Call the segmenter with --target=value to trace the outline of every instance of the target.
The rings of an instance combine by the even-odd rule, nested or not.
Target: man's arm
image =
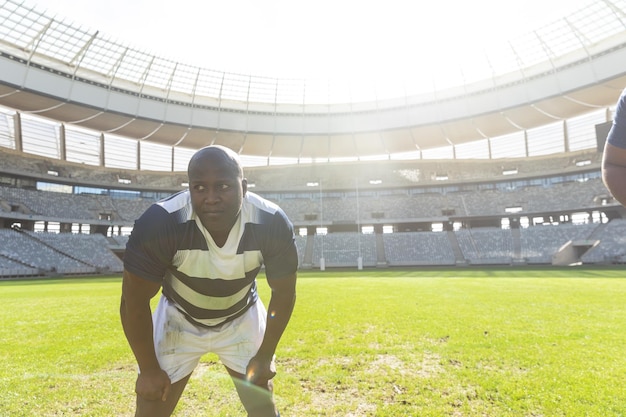
[[[606,143],[603,156],[602,167],[602,176],[604,183],[615,199],[623,205],[626,205],[626,149],[620,148],[607,143]]]
[[[277,279],[266,278],[271,290],[271,298],[268,306],[267,325],[263,341],[256,355],[249,363],[246,378],[254,383],[264,383],[274,376],[274,371],[270,369],[270,365],[281,337],[289,321],[294,308],[296,296],[296,283],[297,273],[294,273],[288,276]]]
[[[170,381],[168,376],[160,367],[155,352],[153,337],[153,331],[152,314],[149,301],[159,292],[160,284],[144,279],[124,269],[123,277],[122,294],[120,308],[120,315],[123,329],[129,344],[136,358],[140,371],[136,385],[136,391],[138,395],[148,400],[166,400],[170,387]]]

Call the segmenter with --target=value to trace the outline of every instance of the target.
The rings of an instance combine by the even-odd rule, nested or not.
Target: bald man
[[[193,371],[203,355],[209,352],[216,353],[234,382],[242,404],[250,417],[278,417],[272,394],[272,379],[275,374],[274,358],[277,346],[291,316],[295,302],[298,260],[292,224],[278,206],[248,191],[238,155],[229,149],[218,145],[199,149],[192,157],[188,166],[189,188],[154,204],[137,220],[126,247],[120,313],[124,332],[137,361],[139,372],[136,383],[136,416],[145,417],[171,416]],[[263,264],[271,294],[267,310],[258,296],[256,277]],[[162,288],[162,293],[154,313],[150,307],[150,301]]]

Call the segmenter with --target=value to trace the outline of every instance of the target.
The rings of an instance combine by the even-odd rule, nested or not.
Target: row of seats
[[[581,260],[586,263],[603,263],[607,262],[614,263],[622,263],[626,262],[626,219],[616,219],[612,221],[601,230],[600,243],[581,256]],[[595,234],[592,239],[596,237]]]
[[[569,224],[536,226],[513,230],[509,229],[489,228],[462,229],[449,233],[433,232],[414,232],[383,234],[381,247],[379,251],[376,235],[358,235],[354,233],[334,233],[322,236],[317,234],[309,240],[300,236],[296,241],[300,254],[301,265],[309,264],[313,267],[319,267],[323,257],[326,267],[353,267],[358,265],[357,260],[360,256],[365,267],[378,265],[382,263],[391,266],[442,265],[469,264],[510,264],[517,261],[529,264],[551,264],[555,253],[564,245],[571,241],[600,242],[583,255],[582,260],[589,263],[626,262],[626,220],[616,219],[607,224],[592,223],[577,225]],[[313,249],[310,258],[305,257],[307,242],[311,242]]]
[[[556,226],[545,226],[522,229],[520,238],[521,244],[521,257],[532,263],[549,263],[552,259],[552,255],[558,251],[562,245],[571,240],[584,240],[590,238],[594,230],[600,225],[591,223],[590,224],[578,225],[565,224]],[[605,241],[603,245],[608,244]],[[600,237],[604,240],[604,236]]]
[[[311,221],[312,214],[328,222],[346,221],[360,218],[364,220],[380,217],[399,220],[433,218],[444,215],[473,216],[504,215],[506,208],[519,207],[525,212],[547,212],[573,209],[601,208],[602,204],[601,196],[608,195],[599,177],[582,183],[576,182],[553,185],[549,189],[542,187],[528,187],[508,192],[491,190],[472,192],[413,194],[408,189],[392,194],[361,195],[358,206],[353,196],[341,196],[323,199],[304,194],[302,199],[292,194],[276,200],[294,222]],[[107,195],[77,195],[22,189],[0,185],[0,211],[20,210],[26,213],[42,215],[48,218],[83,220],[98,220],[102,213],[109,214],[112,221],[132,222],[142,214],[153,201],[144,199],[132,199],[112,198]],[[544,198],[548,191],[552,198]]]
[[[417,182],[421,184],[433,184],[438,174],[444,174],[452,181],[479,181],[502,177],[503,169],[515,169],[520,175],[534,176],[552,172],[564,172],[573,167],[578,160],[587,160],[595,166],[599,166],[601,153],[591,150],[575,155],[561,154],[552,155],[548,158],[522,159],[512,162],[507,166],[498,160],[467,160],[459,159],[447,161],[422,159],[418,164],[412,161],[375,161],[343,164],[339,163],[328,164],[267,167],[249,167],[245,169],[246,177],[261,190],[276,190],[279,183],[283,189],[299,189],[306,188],[305,184],[313,180],[320,181],[329,189],[350,189],[355,187],[355,178],[377,179],[392,187],[411,187]],[[147,174],[137,171],[106,168],[90,165],[38,157],[27,153],[20,153],[0,146],[0,166],[10,167],[14,170],[28,176],[47,177],[49,171],[54,171],[60,179],[76,180],[86,184],[98,183],[104,186],[116,186],[120,177],[127,178],[140,187],[152,187],[162,189],[171,189],[179,187],[181,183],[186,181],[186,172],[152,172]],[[10,137],[12,133],[8,125],[2,126],[0,116],[0,133],[5,130],[6,135]],[[346,175],[347,171],[355,175]]]
[[[376,236],[353,233],[335,233],[327,235],[315,235],[313,239],[313,251],[312,264],[315,268],[320,266],[320,259],[323,257],[327,266],[357,266],[357,258],[362,257],[362,266],[375,266],[377,261]]]
[[[118,272],[122,270],[122,263],[119,257],[114,254],[108,247],[109,243],[103,235],[99,234],[41,233],[25,232],[36,239],[78,260],[83,263],[104,271],[113,271]]]
[[[457,231],[456,235],[459,246],[466,260],[472,263],[489,263],[493,264],[502,263],[510,263],[511,259],[514,255],[513,250],[513,237],[511,229],[483,228],[475,229],[462,229]]]
[[[11,273],[11,275],[27,275],[21,270],[25,268],[33,275],[48,274],[92,274],[102,272],[121,272],[123,268],[122,261],[109,249],[107,240],[104,236],[96,234],[92,235],[69,234],[38,233],[5,229],[0,229],[0,239],[3,243],[0,255],[0,273],[7,274],[16,269],[20,269],[20,273]]]
[[[26,276],[34,276],[39,275],[39,270],[14,259],[10,258],[8,254],[4,255],[4,251],[0,251],[0,277],[7,276],[15,277]]]
[[[417,265],[451,265],[455,263],[455,256],[447,234],[443,233],[427,232],[415,232],[411,233],[388,234],[383,235],[386,261],[390,266]]]
[[[377,235],[373,234],[341,233],[296,237],[301,267],[320,267],[323,258],[325,267],[356,267],[360,257],[362,267],[372,267],[382,264],[397,266],[474,264],[510,264],[517,260],[529,264],[550,264],[554,255],[566,243],[572,241],[590,242],[591,247],[581,258],[584,263],[626,263],[626,220],[616,219],[607,224],[594,223],[579,225],[568,224],[531,227],[513,230],[493,228],[462,229],[452,232],[412,232]],[[108,272],[122,272],[123,262],[112,252],[111,248],[122,248],[128,240],[128,236],[117,236],[108,239],[101,235],[39,233],[0,229],[0,238],[4,243],[0,252],[0,275],[32,275],[54,272],[65,274]]]
[[[413,194],[408,190],[403,190],[393,194],[382,194],[371,196],[359,196],[358,212],[354,197],[336,197],[320,199],[316,196],[302,199],[296,198],[281,198],[277,202],[293,221],[304,221],[312,214],[322,217],[324,221],[344,221],[357,219],[366,220],[380,216],[393,220],[435,218],[449,215],[466,216],[497,216],[505,214],[507,209],[520,207],[523,212],[549,212],[576,209],[600,208],[602,204],[602,197],[609,195],[600,179],[592,179],[585,182],[576,182],[553,185],[549,188],[534,186],[509,191],[497,190],[488,190],[476,192],[459,192],[443,194],[433,193]],[[550,193],[550,198],[545,198],[546,193]]]
[[[42,215],[51,219],[90,220],[100,220],[102,214],[110,215],[112,220],[131,222],[140,216],[154,201],[139,199],[120,199],[112,198],[108,195],[72,194],[33,190],[3,186],[0,186],[0,201],[5,203],[0,205],[0,211],[8,212],[13,211],[19,211],[25,214],[33,214]]]

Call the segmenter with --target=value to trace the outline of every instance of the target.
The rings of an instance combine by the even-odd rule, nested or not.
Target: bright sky
[[[510,38],[559,19],[588,4],[591,0],[530,0],[518,1],[496,0],[432,0],[427,2],[415,0],[319,0],[312,2],[292,0],[120,0],[26,0],[48,14],[93,30],[97,30],[111,39],[173,60],[212,69],[284,78],[336,78],[351,74],[364,74],[373,77],[392,68],[419,67],[425,57],[434,56],[454,58],[459,52],[483,43]]]

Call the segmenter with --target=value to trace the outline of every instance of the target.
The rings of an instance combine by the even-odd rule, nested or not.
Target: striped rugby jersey
[[[152,205],[136,222],[127,244],[124,259],[124,268],[135,275],[162,284],[163,295],[169,299],[193,322],[202,326],[216,326],[233,319],[244,313],[257,299],[256,276],[264,264],[267,277],[279,278],[295,273],[298,265],[297,250],[295,244],[293,226],[284,213],[278,206],[249,191],[244,196],[240,215],[223,247],[218,247],[193,211],[189,191],[182,191]]]

